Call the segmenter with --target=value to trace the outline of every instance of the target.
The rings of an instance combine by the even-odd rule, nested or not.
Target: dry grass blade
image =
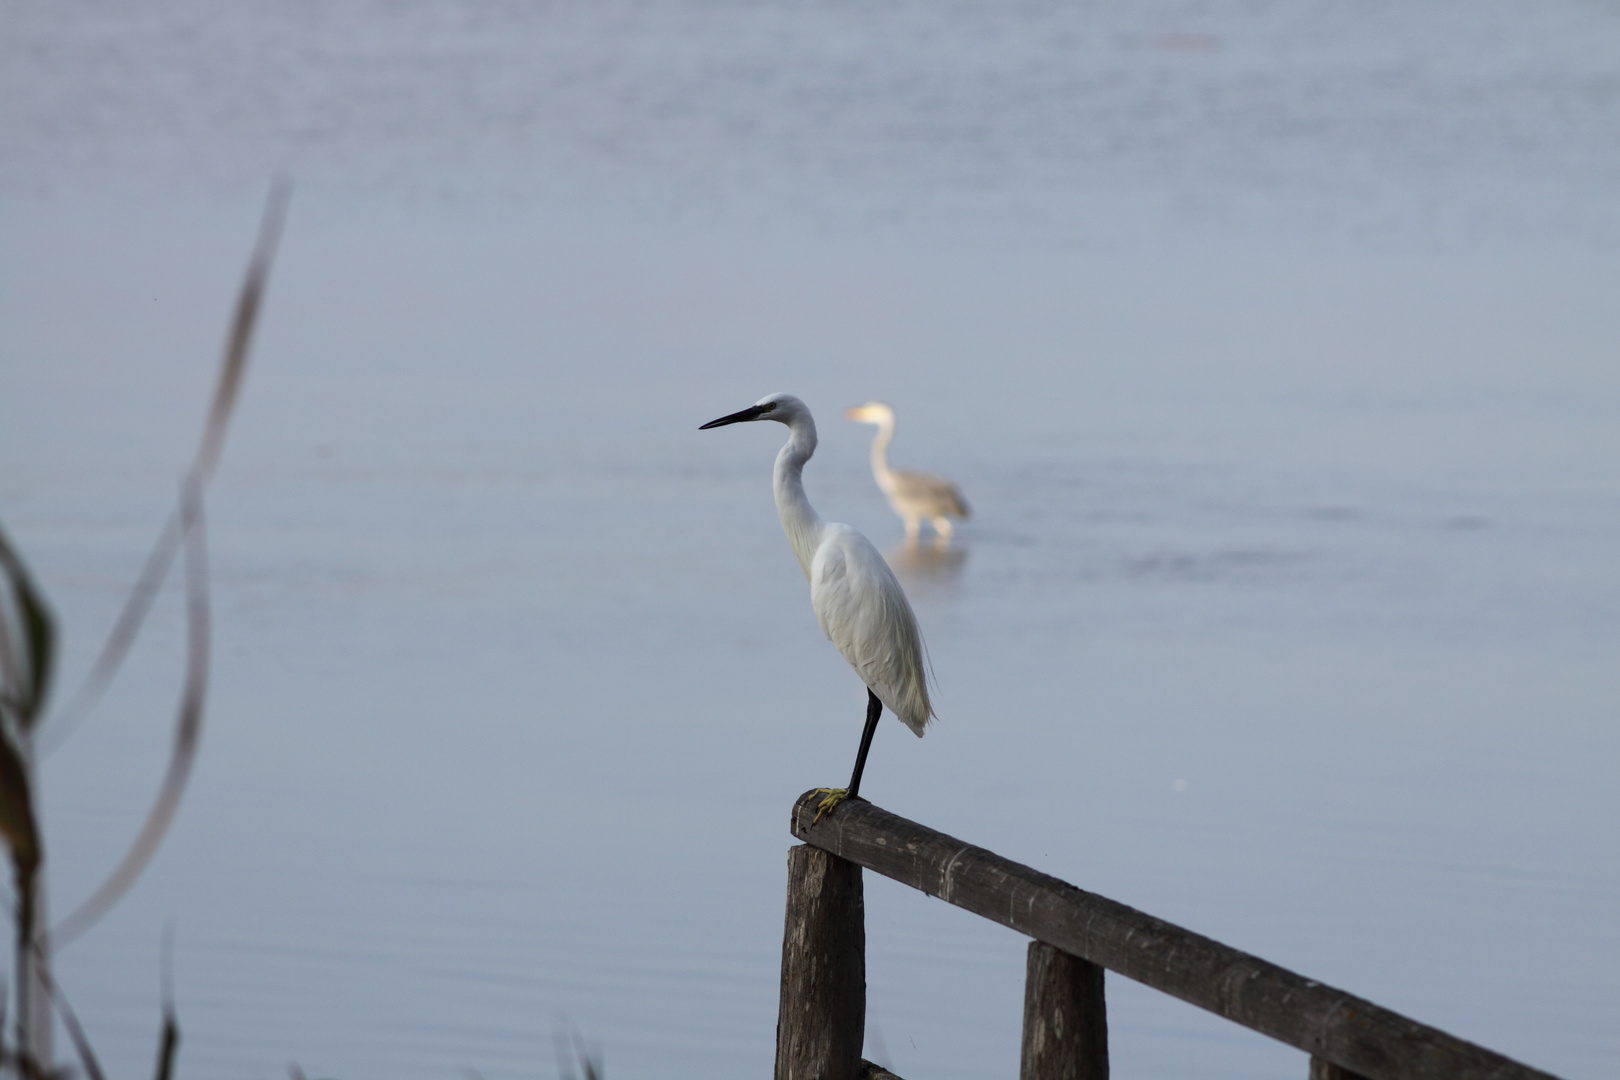
[[[98,701],[118,670],[134,642],[156,595],[168,573],[181,542],[179,515],[174,512],[167,521],[92,668],[78,689],[41,734],[38,745],[40,754],[48,754],[58,747],[72,734]]]
[[[275,252],[284,223],[291,191],[288,182],[278,180],[269,194],[259,236],[239,297],[214,397],[193,466],[202,484],[206,485],[217,465],[229,424],[245,373],[253,335]]]
[[[10,732],[0,732],[0,829],[10,850],[18,893],[17,918],[20,942],[31,942],[34,932],[34,896],[33,881],[41,861],[41,845],[36,817],[33,810],[30,770],[24,751]]]
[[[49,975],[49,965],[44,963],[42,958],[36,977],[42,981],[52,1003],[56,1008],[89,1080],[105,1080],[105,1075],[76,1014],[62,994],[59,987]],[[41,1077],[62,1075],[58,1070],[39,1070]],[[29,1063],[25,1055],[23,1064],[26,1068]]]
[[[31,730],[41,714],[50,683],[55,653],[54,621],[25,564],[0,530],[0,569],[4,574],[12,602],[0,614],[0,707],[21,732]]]
[[[31,774],[25,750],[11,731],[0,730],[0,829],[10,850],[19,889],[31,879],[41,860],[41,845],[36,816],[33,811]],[[32,905],[31,890],[19,892],[19,918],[31,922]]]
[[[0,593],[0,829],[11,855],[16,904],[14,911],[18,997],[16,1070],[24,1076],[39,1072],[39,1031],[49,1031],[49,1021],[33,991],[45,965],[36,963],[32,946],[42,920],[38,885],[43,849],[33,800],[31,734],[43,706],[54,661],[55,637],[52,619],[22,559],[0,531],[0,574],[5,588]]]
[[[245,374],[253,335],[289,203],[292,187],[285,181],[276,181],[269,194],[258,237],[237,302],[205,428],[189,474],[205,487],[215,470]],[[66,740],[99,700],[124,661],[178,553],[183,540],[184,521],[178,508],[166,523],[87,677],[39,739],[40,753],[48,754]]]
[[[180,1039],[180,1031],[174,1003],[173,982],[173,929],[172,924],[166,930],[163,942],[162,959],[163,1006],[164,1019],[155,1074],[156,1080],[171,1080]]]
[[[164,1021],[155,1076],[157,1080],[171,1080],[180,1038],[178,1022],[171,1003],[165,1007]]]
[[[141,830],[123,859],[100,887],[52,931],[58,949],[93,925],[135,882],[161,843],[177,811],[191,772],[201,734],[210,658],[210,616],[206,536],[202,507],[202,481],[195,473],[185,481],[182,499],[182,530],[185,536],[188,645],[186,674],[168,769],[157,797]]]
[[[554,1026],[553,1039],[560,1080],[603,1080],[604,1074],[600,1052],[593,1052],[587,1045],[577,1025],[565,1017],[560,1017]],[[580,1072],[575,1072],[576,1061]]]

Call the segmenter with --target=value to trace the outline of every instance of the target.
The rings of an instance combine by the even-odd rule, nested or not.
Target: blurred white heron
[[[773,420],[788,426],[789,438],[776,457],[773,481],[776,505],[784,531],[810,585],[812,606],[824,635],[833,642],[869,690],[866,721],[848,789],[820,789],[825,795],[817,819],[844,799],[856,797],[875,728],[885,705],[920,738],[933,714],[927,691],[923,641],[911,606],[890,567],[867,538],[846,524],[824,522],[806,499],[801,472],[817,446],[817,433],[811,413],[798,397],[779,393],[763,398],[751,407],[704,424],[699,430],[748,421]]]
[[[883,402],[873,401],[846,410],[845,415],[848,420],[877,425],[879,429],[872,443],[871,456],[872,469],[877,483],[886,496],[894,512],[904,520],[908,543],[918,540],[921,519],[929,519],[941,541],[948,541],[952,535],[951,517],[967,519],[971,512],[956,485],[944,478],[930,473],[908,470],[892,470],[888,463],[887,451],[894,435],[895,415],[891,406]]]

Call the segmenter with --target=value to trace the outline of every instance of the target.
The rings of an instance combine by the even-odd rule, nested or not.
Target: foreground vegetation
[[[278,182],[270,191],[257,242],[240,291],[199,446],[183,481],[181,494],[90,671],[75,693],[53,714],[47,711],[59,653],[59,631],[49,604],[20,553],[0,527],[0,828],[12,866],[15,964],[10,1024],[0,1008],[0,1074],[36,1080],[70,1074],[72,1067],[59,1063],[52,1041],[59,1016],[81,1070],[93,1080],[105,1075],[64,988],[52,976],[52,953],[89,929],[128,892],[159,848],[179,808],[191,774],[203,728],[209,669],[210,613],[204,498],[218,463],[246,372],[254,332],[289,201],[290,187]],[[69,736],[100,699],[130,650],[161,586],[182,553],[187,631],[186,662],[168,766],[145,820],[123,856],[89,897],[53,926],[49,921],[42,878],[46,846],[36,798],[37,761]],[[158,1042],[156,1077],[163,1080],[173,1075],[181,1033],[165,978],[164,1016]]]

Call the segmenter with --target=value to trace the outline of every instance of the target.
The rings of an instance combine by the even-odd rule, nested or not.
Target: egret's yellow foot
[[[838,805],[849,797],[848,789],[817,788],[814,793],[826,796],[818,805],[817,813],[811,824],[819,823],[822,817],[833,810]]]

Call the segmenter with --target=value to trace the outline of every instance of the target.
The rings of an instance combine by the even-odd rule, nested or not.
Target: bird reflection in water
[[[910,540],[895,546],[886,553],[887,560],[907,589],[920,598],[943,595],[951,592],[968,557],[969,549],[942,536],[928,542]]]

